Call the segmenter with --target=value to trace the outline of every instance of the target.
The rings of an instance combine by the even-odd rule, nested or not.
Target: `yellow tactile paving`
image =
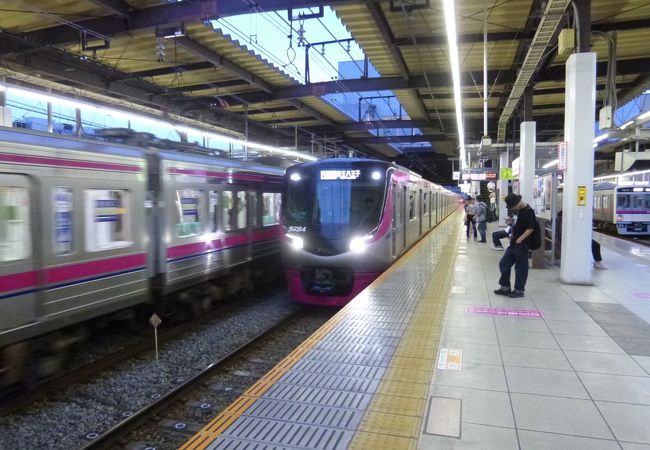
[[[432,359],[416,358],[394,357],[391,362],[391,366],[394,365],[408,369],[424,370],[428,370],[430,368]]]
[[[429,371],[408,369],[400,367],[391,367],[385,372],[383,380],[397,381],[419,383],[423,384],[427,383],[430,376]]]
[[[422,428],[424,414],[430,381],[435,363],[441,325],[451,284],[458,244],[456,228],[448,228],[447,232],[454,237],[447,240],[441,250],[435,266],[431,268],[431,275],[423,293],[418,295],[419,303],[392,359],[389,367],[364,417],[360,431],[353,439],[350,449],[376,450],[381,449],[414,449],[417,445],[417,438]],[[452,220],[445,225],[450,227],[454,220],[452,215]],[[460,215],[456,214],[455,219],[459,219]]]
[[[426,399],[407,397],[399,397],[391,395],[376,394],[368,409],[370,411],[392,414],[418,416],[422,414],[426,406]]]
[[[399,343],[397,350],[363,419],[359,430],[349,446],[350,450],[411,450],[416,448],[422,424],[430,380],[437,349],[441,324],[451,284],[458,241],[456,230],[462,214],[458,211],[434,230],[453,239],[433,237],[434,245],[438,247],[435,259],[422,260],[422,255],[418,263],[432,267],[427,272],[427,285],[420,293],[407,288],[408,295],[419,300],[419,304],[414,311],[410,322]],[[247,390],[244,394],[181,447],[182,450],[201,450],[208,446],[294,365],[344,319],[359,317],[359,327],[367,326],[366,315],[371,314],[377,316],[379,320],[369,330],[375,331],[382,328],[381,319],[386,316],[386,331],[390,324],[400,322],[390,317],[395,314],[394,307],[387,313],[381,305],[395,300],[394,296],[374,299],[368,297],[364,302],[340,311],[261,379]],[[408,262],[409,258],[401,258],[371,284],[370,291],[380,287],[400,268]],[[410,253],[422,250],[429,240],[424,239],[413,247]]]
[[[391,436],[373,433],[360,432],[355,435],[355,438],[349,447],[349,450],[415,450],[417,445],[417,440],[414,438]]]
[[[357,430],[374,433],[381,429],[381,434],[404,437],[419,437],[420,429],[421,417],[392,414],[388,414],[371,411],[365,415],[365,417]]]
[[[429,385],[428,383],[420,383],[383,380],[377,392],[377,394],[392,396],[412,398],[418,398],[422,399],[426,398]]]

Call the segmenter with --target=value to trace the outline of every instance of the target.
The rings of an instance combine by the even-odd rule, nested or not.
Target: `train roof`
[[[0,142],[15,144],[31,145],[50,148],[54,150],[69,150],[145,159],[146,154],[150,153],[157,154],[162,158],[167,160],[187,162],[199,164],[224,167],[244,171],[251,171],[280,176],[284,175],[284,169],[252,162],[242,161],[217,157],[204,156],[179,152],[142,149],[127,144],[115,143],[67,135],[60,135],[30,130],[23,130],[14,128],[0,127]]]
[[[315,161],[310,161],[295,165],[291,168],[298,167],[327,166],[343,166],[347,164],[372,164],[374,167],[381,166],[387,169],[393,168],[414,176],[424,179],[421,175],[409,169],[390,162],[373,159],[363,158],[328,158]]]
[[[5,127],[0,127],[0,142],[5,142],[17,144],[33,145],[55,149],[59,149],[81,151],[139,158],[144,158],[144,151],[133,147],[66,135],[58,135],[49,133]]]
[[[613,189],[617,187],[617,184],[612,182],[601,182],[597,183],[593,183],[593,189],[596,190],[606,190]]]
[[[251,171],[280,176],[284,175],[285,170],[282,168],[273,167],[252,162],[214,157],[203,156],[166,151],[161,151],[156,153],[163,159],[167,160],[215,166],[213,165],[245,171]]]

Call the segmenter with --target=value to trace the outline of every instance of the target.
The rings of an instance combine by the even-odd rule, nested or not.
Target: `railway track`
[[[261,296],[255,295],[255,299],[245,303],[240,299],[236,308],[224,307],[202,320],[186,326],[189,330],[176,329],[174,337],[160,343],[160,360],[157,364],[153,348],[153,334],[149,328],[148,347],[131,348],[120,356],[111,356],[100,364],[106,368],[81,368],[56,380],[52,378],[50,387],[41,389],[29,399],[15,403],[12,408],[1,413],[0,448],[18,448],[46,450],[67,450],[92,444],[109,430],[166,396],[207,368],[256,338],[269,329],[302,309],[287,298],[283,291]],[[184,431],[174,428],[177,422],[206,423],[217,409],[237,397],[241,383],[252,383],[285,355],[273,352],[284,350],[289,353],[335,311],[327,310],[321,312],[326,317],[314,319],[318,324],[301,334],[301,325],[290,327],[283,338],[272,337],[271,352],[259,343],[251,356],[237,364],[239,368],[223,372],[219,381],[204,386],[204,392],[196,397],[196,401],[190,402],[190,413],[196,413],[195,419],[183,418],[183,413],[173,414],[172,441],[179,445],[177,431],[190,432],[194,426],[189,424]],[[158,442],[157,434],[163,434],[161,426],[153,435],[137,440]],[[155,445],[158,449],[177,447]],[[104,448],[118,448],[111,445]],[[186,435],[179,440],[184,442]]]
[[[203,425],[196,422],[197,412],[207,420],[219,412],[218,402],[206,398],[206,393],[213,393],[215,397],[224,397],[234,399],[273,365],[294,348],[330,317],[332,311],[299,311],[294,314],[273,324],[253,338],[228,354],[220,358],[195,375],[181,382],[173,389],[152,400],[149,405],[129,415],[108,430],[91,438],[91,442],[80,449],[85,450],[110,449],[154,449],[176,448]],[[225,385],[218,379],[225,375],[233,375],[240,380]],[[280,349],[275,348],[278,340],[291,336]],[[273,348],[274,357],[270,357],[265,350],[270,344]],[[162,443],[154,441],[162,435],[167,435]],[[220,398],[223,408],[229,403]],[[265,354],[264,358],[257,355],[260,351]],[[295,332],[296,328],[304,332]]]
[[[148,325],[144,325],[147,329],[143,332],[130,333],[128,329],[110,336],[114,339],[124,342],[123,346],[115,351],[109,350],[106,354],[90,355],[93,341],[86,342],[77,349],[88,361],[84,363],[72,363],[70,369],[62,371],[49,377],[18,386],[13,386],[0,392],[0,416],[5,415],[28,405],[41,397],[60,390],[65,387],[95,377],[108,370],[130,359],[151,351],[154,346],[154,342]],[[225,301],[215,308],[195,314],[188,318],[184,314],[177,311],[175,316],[165,317],[165,327],[161,327],[158,336],[158,345],[162,345],[188,332],[201,324],[208,323],[236,308],[245,307],[256,300],[252,297],[246,300],[235,303],[234,298]],[[267,286],[255,295],[263,296],[265,292],[281,292],[280,284]]]

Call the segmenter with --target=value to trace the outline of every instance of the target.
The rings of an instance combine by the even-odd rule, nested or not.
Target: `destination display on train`
[[[320,170],[320,180],[355,180],[359,178],[361,174],[361,170]]]

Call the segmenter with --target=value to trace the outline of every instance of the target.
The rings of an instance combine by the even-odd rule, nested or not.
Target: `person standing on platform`
[[[469,197],[468,202],[465,208],[465,212],[466,216],[465,215],[466,233],[468,240],[470,236],[470,227],[472,228],[474,236],[474,240],[477,240],[476,219],[478,212],[478,208],[475,203],[473,198]]]
[[[525,286],[528,274],[528,242],[530,237],[534,231],[536,218],[534,210],[526,203],[522,201],[522,196],[512,193],[505,196],[505,201],[507,208],[517,215],[517,220],[512,228],[512,232],[510,244],[506,250],[499,263],[499,267],[501,275],[499,280],[500,288],[494,291],[495,294],[507,296],[514,298],[524,297]],[[511,283],[510,284],[511,269],[514,264],[515,271],[515,281],[514,290],[510,289]]]
[[[480,243],[486,243],[487,219],[487,215],[488,207],[484,202],[482,196],[477,196],[476,198],[478,202],[478,215],[477,213],[478,231],[481,238]]]

